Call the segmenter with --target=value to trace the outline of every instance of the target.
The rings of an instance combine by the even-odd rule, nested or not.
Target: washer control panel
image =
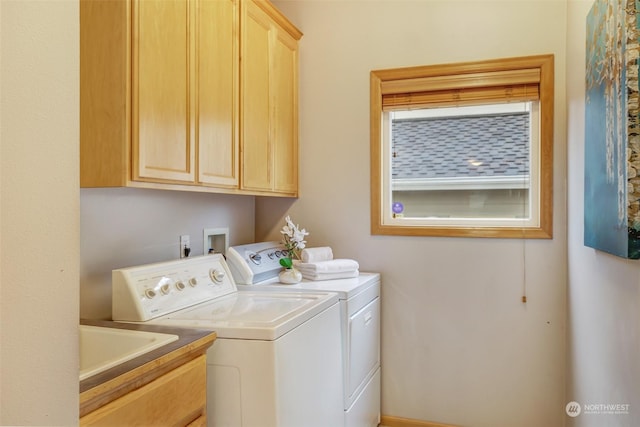
[[[112,319],[119,321],[146,321],[203,302],[217,298],[238,291],[227,264],[221,254],[212,254],[198,257],[112,270]]]

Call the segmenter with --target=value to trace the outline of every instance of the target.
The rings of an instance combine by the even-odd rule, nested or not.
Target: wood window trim
[[[551,239],[553,234],[553,151],[554,113],[554,55],[542,55],[449,64],[378,70],[370,71],[370,132],[371,208],[371,235],[436,236],[459,237],[518,238]],[[382,190],[383,186],[382,128],[383,96],[393,93],[411,93],[425,87],[433,87],[430,82],[443,78],[451,86],[460,82],[459,88],[480,88],[490,86],[481,83],[492,76],[516,75],[531,76],[531,70],[539,72],[540,132],[539,153],[540,157],[539,174],[539,224],[534,227],[517,227],[415,226],[387,225],[383,224]],[[386,101],[384,108],[392,108]],[[469,100],[468,104],[475,101]]]

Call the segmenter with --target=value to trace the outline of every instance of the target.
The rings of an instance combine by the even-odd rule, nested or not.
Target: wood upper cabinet
[[[195,52],[193,11],[195,2],[183,0],[164,0],[160,1],[133,1],[132,85],[133,117],[132,124],[133,180],[138,181],[147,179],[154,180],[179,181],[191,183],[195,181],[195,130],[197,93],[190,85],[196,72],[191,62]]]
[[[298,41],[303,34],[297,29],[267,1],[253,0],[242,1],[241,126],[242,166],[242,189],[278,193],[289,196],[297,196],[298,186]]]
[[[239,184],[238,105],[239,26],[238,0],[81,0],[81,187],[127,186],[148,186],[164,188],[164,184],[227,188],[237,188]]]
[[[239,27],[239,9],[238,0],[199,0],[198,49],[200,53],[197,67],[199,91],[198,110],[198,182],[203,183],[237,188],[239,184]]]
[[[298,41],[302,34],[267,0],[80,0],[80,135],[81,187],[119,187],[124,186],[287,196],[298,196]]]

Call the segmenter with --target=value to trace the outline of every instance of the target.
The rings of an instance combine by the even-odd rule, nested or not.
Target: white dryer
[[[208,328],[217,332],[217,339],[207,353],[207,425],[231,427],[312,427],[343,426],[341,338],[338,332],[340,325],[340,312],[337,294],[325,292],[288,292],[267,294],[263,292],[238,292],[225,260],[218,254],[113,270],[113,320],[187,327]]]
[[[261,291],[284,292],[302,292],[310,294],[321,292],[334,292],[338,294],[340,302],[343,361],[343,403],[345,427],[376,427],[380,421],[380,296],[381,288],[379,273],[362,273],[354,278],[319,281],[304,280],[300,283],[292,285],[281,284],[278,280],[278,274],[281,269],[278,261],[284,254],[282,245],[278,242],[263,242],[230,247],[227,253],[227,261],[240,291],[248,291],[253,293]]]

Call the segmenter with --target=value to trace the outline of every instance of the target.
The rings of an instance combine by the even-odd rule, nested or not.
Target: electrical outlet
[[[190,236],[188,235],[180,235],[179,243],[180,242],[179,248],[179,252],[180,258],[183,258],[188,257],[190,250]]]

